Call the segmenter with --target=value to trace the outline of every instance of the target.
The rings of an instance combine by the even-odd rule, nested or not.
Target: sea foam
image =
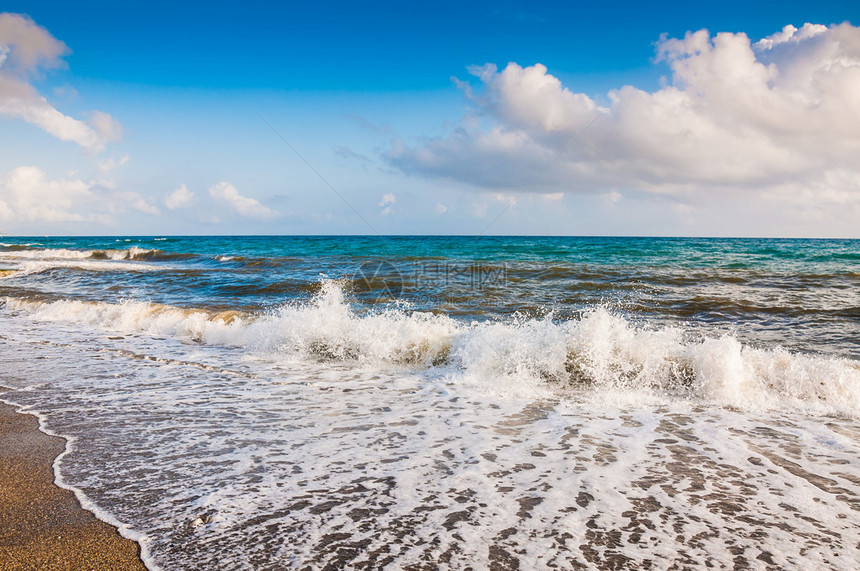
[[[4,307],[35,319],[66,322],[123,332],[170,336],[207,344],[240,347],[258,354],[319,362],[346,362],[370,368],[409,369],[455,385],[467,385],[495,393],[561,397],[595,395],[625,399],[696,399],[745,409],[790,407],[816,413],[860,415],[860,364],[851,360],[790,352],[780,347],[759,348],[745,345],[730,335],[709,335],[675,326],[644,326],[633,323],[603,307],[592,308],[579,319],[555,320],[551,314],[541,319],[521,317],[488,321],[462,321],[442,314],[414,311],[397,303],[375,311],[360,311],[348,303],[341,283],[323,280],[319,293],[306,303],[291,303],[264,314],[182,308],[143,302],[99,303],[76,301],[44,302],[7,297]]]
[[[112,271],[152,271],[164,268],[144,262],[148,260],[157,260],[164,256],[172,256],[157,250],[150,250],[133,246],[122,250],[76,250],[60,248],[54,249],[26,248],[0,251],[0,261],[6,268],[0,278],[22,277],[26,275],[37,274],[54,269],[74,269],[97,272]]]
[[[113,249],[95,250],[56,248],[46,248],[16,247],[12,249],[0,251],[0,257],[15,259],[40,259],[63,260],[96,259],[127,260],[141,259],[160,251],[133,246],[127,249]],[[10,248],[13,246],[5,245]]]

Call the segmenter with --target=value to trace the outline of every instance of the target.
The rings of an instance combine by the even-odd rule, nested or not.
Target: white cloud
[[[117,222],[116,216],[131,209],[156,216],[160,212],[138,193],[125,190],[116,190],[95,181],[85,181],[79,178],[51,179],[39,168],[32,166],[20,166],[0,176],[0,220],[13,223],[18,227],[36,229],[41,227],[26,223],[82,223],[95,221],[109,225]]]
[[[25,15],[9,13],[0,13],[0,42],[4,48],[0,52],[4,56],[0,60],[0,64],[13,73],[29,73],[39,67],[50,68],[62,66],[61,57],[69,51],[63,42],[57,40],[46,30],[38,25]]]
[[[168,209],[173,210],[186,207],[190,205],[194,198],[194,193],[187,188],[185,184],[183,184],[164,199],[164,204]]]
[[[777,45],[788,42],[798,42],[810,38],[827,31],[827,26],[807,23],[799,29],[792,25],[786,25],[781,31],[771,35],[761,40],[754,45],[758,48],[768,50]]]
[[[35,167],[23,166],[8,172],[0,180],[0,219],[5,221],[80,222],[87,219],[87,215],[80,212],[80,205],[92,202],[95,198],[88,184],[80,180],[49,180],[42,171]]]
[[[392,205],[396,203],[396,196],[392,193],[384,194],[381,200],[378,204],[379,207],[383,207],[380,213],[383,216],[387,216],[391,213],[392,209]]]
[[[133,209],[147,214],[156,215],[161,214],[157,207],[148,203],[140,194],[132,191],[118,191],[113,194],[113,198],[122,202]],[[115,209],[120,211],[124,210],[123,206]]]
[[[117,120],[108,114],[100,111],[95,111],[90,114],[89,122],[104,142],[116,142],[122,140],[123,132],[123,127]]]
[[[860,28],[845,24],[829,27],[808,24],[799,29],[789,27],[753,45],[745,34],[694,32],[681,39],[661,38],[657,45],[658,59],[667,63],[672,71],[671,82],[652,93],[628,85],[608,93],[609,105],[603,108],[587,95],[566,88],[540,64],[525,68],[511,62],[501,72],[491,65],[469,69],[484,85],[483,93],[466,92],[476,107],[449,136],[425,139],[413,147],[397,140],[388,154],[388,161],[408,173],[449,179],[492,190],[526,188],[535,192],[590,192],[637,191],[685,198],[710,193],[761,191],[762,195],[791,192],[798,187],[822,189],[834,180],[845,181],[860,172]],[[860,201],[860,187],[840,184],[839,200]],[[473,119],[477,114],[490,120],[486,128]],[[596,118],[580,141],[574,138]]]
[[[209,188],[209,193],[212,198],[221,201],[226,202],[235,213],[246,218],[262,220],[269,220],[278,217],[279,213],[261,204],[258,200],[241,195],[235,187],[228,182],[221,182]]]
[[[448,211],[448,207],[445,205],[439,202],[438,201],[434,209],[436,214],[442,214]]]
[[[97,152],[103,150],[107,142],[119,140],[122,134],[121,125],[108,114],[96,111],[90,115],[90,124],[63,114],[55,108],[30,84],[30,80],[45,70],[63,66],[65,61],[61,58],[69,51],[64,43],[56,39],[45,29],[39,26],[28,17],[19,14],[1,13],[0,18],[0,115],[24,120],[37,126],[61,140],[72,141],[89,150]]]

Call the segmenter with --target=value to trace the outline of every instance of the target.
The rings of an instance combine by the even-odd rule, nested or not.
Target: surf
[[[287,303],[267,311],[229,311],[201,308],[185,308],[131,300],[115,303],[66,300],[44,301],[5,297],[4,311],[30,319],[68,323],[118,332],[165,336],[207,345],[237,347],[250,353],[317,362],[350,363],[370,369],[381,368],[417,372],[439,381],[512,396],[538,392],[563,399],[589,393],[631,400],[690,399],[743,409],[782,408],[854,416],[860,415],[860,365],[855,360],[789,351],[779,346],[753,348],[729,334],[715,335],[677,325],[654,325],[635,323],[606,307],[589,308],[577,319],[554,319],[552,312],[541,318],[518,316],[481,321],[456,319],[442,313],[411,310],[406,303],[392,303],[371,310],[350,303],[343,281],[323,280],[317,293],[305,301]]]

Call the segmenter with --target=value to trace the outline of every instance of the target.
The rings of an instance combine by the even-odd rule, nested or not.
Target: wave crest
[[[70,268],[87,271],[108,271],[112,270],[135,271],[145,271],[158,269],[158,266],[147,264],[146,261],[160,261],[180,258],[186,255],[146,249],[133,246],[127,249],[117,250],[74,250],[59,248],[54,249],[34,248],[9,248],[0,250],[0,261],[12,267],[3,268],[0,278],[35,274],[58,268]]]
[[[38,319],[71,322],[116,330],[176,336],[210,344],[240,346],[253,351],[319,361],[348,361],[372,367],[403,367],[455,383],[503,393],[564,395],[572,392],[658,398],[690,398],[745,408],[793,407],[821,413],[860,415],[860,365],[856,361],[793,353],[781,348],[762,349],[746,346],[730,335],[714,337],[695,335],[679,327],[640,327],[603,308],[595,308],[578,319],[556,321],[550,315],[542,319],[518,317],[503,321],[465,322],[443,315],[414,311],[394,304],[381,311],[359,313],[347,302],[340,282],[324,281],[319,293],[306,303],[287,304],[268,314],[206,311],[130,301],[118,304],[71,301],[39,302],[6,297],[6,309]]]

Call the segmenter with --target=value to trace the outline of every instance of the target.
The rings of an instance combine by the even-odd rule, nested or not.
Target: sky
[[[363,3],[75,2],[6,0],[0,14],[0,235],[340,234],[471,234],[828,237],[860,238],[860,29],[860,5],[856,1],[675,3],[511,2]]]

